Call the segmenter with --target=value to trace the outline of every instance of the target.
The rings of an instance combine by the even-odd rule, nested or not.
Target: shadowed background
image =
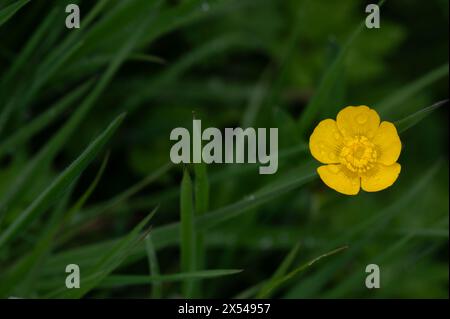
[[[392,298],[448,298],[448,103],[436,108],[429,106],[448,97],[448,1],[386,1],[381,8],[381,29],[368,29],[361,25],[366,17],[364,1],[339,1],[257,0],[163,1],[141,0],[115,1],[0,1],[0,295],[26,297],[163,297]],[[306,147],[310,133],[320,120],[334,117],[343,106],[364,104],[376,109],[383,120],[395,122],[403,119],[401,174],[395,185],[385,191],[348,197],[327,188],[315,175],[316,163]],[[257,165],[170,165],[170,130],[181,126],[191,129],[193,112],[205,127],[279,127],[279,172],[270,176],[259,175]],[[80,265],[82,290],[67,290],[64,285],[66,264]],[[78,31],[65,29],[66,3],[80,3],[81,27]],[[364,286],[366,264],[377,263],[381,269],[381,289],[369,290]],[[137,224],[158,206],[154,215],[146,226]],[[150,224],[150,237],[142,238]],[[125,120],[117,117],[126,111]]]

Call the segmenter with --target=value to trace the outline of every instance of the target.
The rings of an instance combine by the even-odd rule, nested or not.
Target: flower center
[[[340,153],[340,157],[341,163],[353,172],[361,173],[365,172],[374,166],[378,155],[374,144],[364,136],[358,136],[346,139]]]

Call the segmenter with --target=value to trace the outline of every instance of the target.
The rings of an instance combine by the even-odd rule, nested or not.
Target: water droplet
[[[249,195],[249,197],[248,195],[246,199],[249,201],[251,201],[255,200],[255,196],[253,195]]]
[[[272,243],[273,244],[271,239],[269,238],[264,238],[260,240],[260,247],[264,249],[267,249],[272,247]]]
[[[326,146],[325,143],[321,142],[320,141],[319,146],[321,149],[325,149]]]
[[[328,155],[329,159],[333,161],[336,159],[336,154],[334,152],[330,152]]]
[[[336,132],[335,134],[334,132],[334,137],[336,140],[340,139],[341,135],[340,137],[340,134]]]
[[[210,7],[208,3],[206,2],[202,3],[202,7],[201,5],[202,10],[206,12],[207,11],[209,11]]]
[[[367,121],[367,116],[365,114],[361,114],[357,116],[356,119],[357,123],[363,125],[361,124],[365,124]]]
[[[336,165],[328,165],[329,171],[334,174],[337,174],[339,171],[339,167]]]

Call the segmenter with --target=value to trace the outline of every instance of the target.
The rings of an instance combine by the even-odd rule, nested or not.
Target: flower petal
[[[336,165],[330,164],[332,165],[326,165],[320,166],[317,170],[319,175],[322,180],[326,185],[340,193],[348,195],[354,195],[358,194],[360,187],[360,179],[358,175],[350,171],[341,164]]]
[[[343,136],[345,137],[364,136],[370,139],[374,136],[380,124],[380,117],[376,111],[366,106],[362,105],[363,106],[349,106],[340,111],[337,116],[337,125]]]
[[[393,184],[399,176],[401,169],[401,165],[395,162],[394,164],[387,166],[380,164],[378,164],[371,170],[365,175],[361,177],[361,183],[362,189],[368,192],[374,192],[382,190],[387,188]]]
[[[338,153],[342,143],[343,138],[338,129],[335,121],[331,119],[327,119],[320,122],[316,127],[310,137],[309,143],[309,147],[312,155],[319,161],[326,164],[337,163],[339,162],[338,157]]]
[[[377,131],[372,141],[378,148],[379,152],[377,161],[385,165],[390,165],[394,163],[398,160],[401,150],[401,142],[396,129],[392,123],[385,121],[383,121]]]

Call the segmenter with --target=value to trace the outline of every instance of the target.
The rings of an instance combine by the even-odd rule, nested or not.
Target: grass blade
[[[0,12],[0,26],[1,26],[5,23],[17,12],[31,0],[18,0],[7,7],[2,9]]]
[[[310,267],[314,264],[322,259],[338,253],[348,248],[348,246],[345,246],[338,248],[331,251],[323,254],[306,263],[282,277],[278,279],[273,283],[268,288],[265,292],[258,297],[263,298],[264,298],[270,293],[277,289],[288,281],[292,279],[300,273]]]
[[[0,202],[0,217],[5,214],[6,208],[17,201],[22,193],[25,187],[29,187],[34,178],[45,165],[50,162],[82,121],[91,109],[102,92],[111,80],[123,62],[133,49],[140,34],[143,30],[148,21],[140,22],[138,29],[135,32],[122,47],[117,54],[114,59],[93,90],[86,98],[70,119],[29,164],[12,184],[7,193],[3,197]]]
[[[393,95],[388,97],[375,106],[375,108],[382,116],[388,114],[391,109],[400,105],[427,87],[445,76],[449,74],[449,64],[447,63],[431,71],[427,74],[403,88],[396,91]]]
[[[419,123],[420,121],[429,115],[434,111],[440,107],[448,103],[449,99],[441,101],[440,101],[430,106],[416,112],[394,123],[399,133],[402,133]]]
[[[0,237],[0,247],[1,247],[14,238],[17,234],[25,229],[39,216],[55,202],[67,189],[67,188],[74,179],[78,177],[87,166],[95,157],[109,140],[122,122],[125,116],[123,113],[111,123],[102,134],[97,137],[75,161],[63,172],[57,178],[25,211],[21,213],[17,219],[3,231]]]
[[[300,246],[299,242],[293,247],[289,253],[282,262],[278,268],[270,279],[262,288],[257,296],[257,298],[269,297],[271,291],[273,291],[277,284],[277,282],[285,276],[288,270],[297,256]]]
[[[182,272],[192,272],[196,270],[196,245],[195,241],[194,218],[193,187],[190,175],[187,169],[185,167],[181,184],[180,207],[180,234],[181,240],[180,244],[181,264],[180,268]],[[193,295],[195,287],[193,281],[187,278],[183,283],[182,293],[185,298],[191,298]]]
[[[322,109],[326,104],[332,93],[335,89],[336,84],[340,81],[341,71],[345,62],[346,55],[355,41],[366,28],[364,20],[353,33],[349,37],[325,73],[314,95],[301,115],[299,121],[299,129],[302,137],[311,124],[315,117]],[[381,7],[385,1],[383,0],[377,4]],[[329,113],[324,115],[330,115]]]
[[[206,270],[194,272],[186,273],[180,273],[168,275],[150,276],[128,275],[114,275],[107,278],[99,285],[105,287],[119,287],[131,285],[145,285],[149,283],[164,282],[176,282],[189,280],[193,281],[195,280],[216,278],[226,276],[237,274],[243,271],[242,270],[236,269],[218,269],[214,270]]]
[[[147,254],[149,266],[150,277],[159,277],[160,275],[159,265],[155,249],[151,238],[151,234],[149,234],[145,239],[145,246]],[[156,299],[161,298],[162,294],[161,287],[161,282],[157,280],[152,283],[152,291],[151,296]]]
[[[86,92],[92,82],[87,83],[82,85],[69,94],[65,96],[42,114],[21,128],[11,136],[5,140],[0,145],[0,158],[6,153],[16,148],[20,145],[25,142],[31,137],[46,127],[60,115]]]
[[[95,288],[113,271],[118,267],[128,255],[133,247],[135,247],[143,238],[140,233],[154,215],[157,209],[156,207],[149,215],[136,226],[133,229],[130,233],[118,242],[109,250],[105,253],[102,254],[99,260],[92,269],[85,271],[86,275],[81,278],[80,289],[67,289],[65,286],[48,294],[48,297],[69,298],[80,298],[90,291]]]

